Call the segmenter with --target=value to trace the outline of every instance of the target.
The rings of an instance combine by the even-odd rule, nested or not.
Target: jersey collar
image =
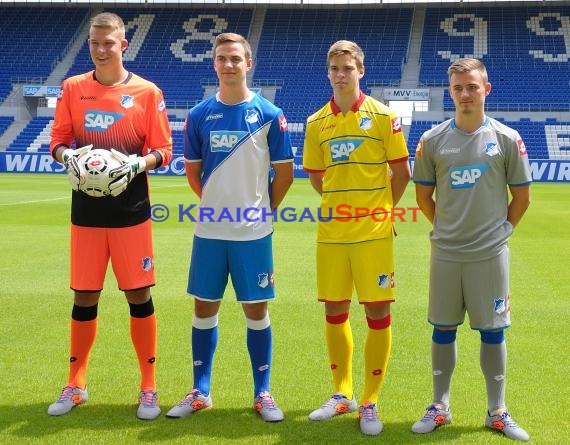
[[[490,121],[489,117],[485,115],[484,121],[483,122],[480,128],[484,128],[488,126]],[[451,124],[451,129],[456,129],[455,119],[454,117],[451,121],[450,126]]]
[[[366,97],[366,96],[361,90],[358,98],[352,106],[350,111],[355,112],[357,112],[364,101]],[[331,109],[334,115],[335,115],[341,112],[340,108],[337,105],[334,101],[334,96],[330,99],[330,103]]]
[[[93,80],[98,83],[104,86],[109,86],[124,85],[128,83],[131,80],[132,76],[132,72],[128,72],[126,77],[123,81],[113,85],[106,85],[101,83],[97,78],[95,70],[94,69],[92,73],[93,75]]]
[[[220,97],[220,92],[218,91],[215,96],[217,101],[217,102],[230,106],[234,105],[238,105],[250,102],[255,98],[256,94],[256,93],[250,90],[249,91],[248,96],[242,101],[238,103],[234,104],[228,104],[222,101]]]

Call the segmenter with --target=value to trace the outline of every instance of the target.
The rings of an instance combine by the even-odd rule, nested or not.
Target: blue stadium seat
[[[528,153],[529,159],[543,159],[556,158],[560,156],[570,157],[570,122],[534,121],[523,117],[520,121],[506,121],[501,119],[502,123],[518,131],[525,143]],[[410,154],[414,158],[416,148],[420,138],[423,133],[441,122],[438,121],[421,121],[417,120],[412,122],[409,135],[407,140]],[[557,149],[560,153],[556,156],[554,153]],[[550,126],[556,127],[551,132]],[[564,140],[568,141],[566,144]]]
[[[0,20],[0,102],[6,98],[12,89],[12,83],[40,83],[49,76],[57,60],[63,58],[67,46],[70,42],[88,13],[89,9],[85,8],[61,8],[54,5],[47,7],[1,7]]]
[[[427,8],[421,52],[420,81],[426,85],[447,85],[447,69],[453,57],[475,56],[482,59],[487,66],[493,89],[487,100],[488,109],[495,111],[507,110],[514,111],[570,111],[570,104],[568,57],[564,36],[565,23],[562,17],[570,15],[570,8],[554,6],[542,7],[516,7],[433,8]],[[446,91],[444,99],[445,110],[453,110],[453,104]]]
[[[388,84],[399,84],[410,33],[413,8],[383,9],[341,8],[311,9],[269,8],[266,14],[256,60],[255,79],[269,79],[283,81],[283,87],[277,92],[276,103],[281,106],[290,122],[304,122],[309,115],[318,110],[333,94],[326,74],[326,54],[331,44],[340,39],[355,40],[365,51],[366,81]],[[363,90],[367,90],[366,86],[362,85]]]
[[[49,117],[34,117],[28,124],[8,147],[7,150],[14,151],[49,151],[50,133],[51,126],[53,119]]]
[[[570,6],[516,6],[433,7],[427,6],[420,55],[420,86],[447,86],[447,68],[452,57],[472,55],[480,56],[488,67],[493,90],[487,101],[488,111],[570,111],[570,76],[563,31],[564,17],[570,16]],[[357,41],[365,51],[366,75],[361,89],[369,94],[369,84],[399,86],[408,47],[414,10],[411,6],[395,8],[296,8],[267,6],[260,39],[255,56],[253,86],[277,85],[275,103],[284,110],[290,123],[300,124],[328,100],[332,93],[326,74],[326,53],[331,44],[340,38]],[[253,7],[208,7],[158,8],[145,6],[113,9],[125,19],[130,46],[125,55],[125,64],[128,69],[154,82],[163,90],[169,109],[188,109],[203,98],[205,85],[217,84],[210,52],[214,36],[227,30],[249,36],[254,11]],[[85,7],[58,8],[3,7],[0,19],[0,101],[7,96],[14,81],[30,82],[47,77],[91,12]],[[546,159],[554,146],[563,154],[568,154],[565,133],[569,123],[546,117],[544,123],[528,119],[516,121],[501,120],[521,133],[531,157]],[[47,150],[50,118],[34,118],[10,146],[10,150]],[[435,123],[430,121],[413,121],[407,141],[412,155],[422,133]],[[93,70],[87,45],[84,45],[67,76]],[[171,113],[175,154],[183,151],[182,120]],[[302,128],[291,133],[297,156],[302,154],[304,133]],[[0,118],[0,135],[14,119]],[[444,92],[444,108],[453,111],[452,100]],[[32,28],[35,34],[16,32],[23,28]]]
[[[247,36],[252,16],[252,9],[220,8],[180,8],[140,8],[114,9],[123,19],[127,28],[127,38],[130,42],[131,50],[139,49],[134,60],[129,60],[129,53],[125,53],[125,66],[131,71],[157,84],[163,91],[168,107],[185,108],[203,98],[202,82],[208,80],[217,80],[212,65],[211,49],[214,36],[222,32],[236,32]],[[93,66],[86,43],[81,50],[67,76],[92,70]]]
[[[7,128],[11,125],[14,120],[14,118],[10,116],[0,116],[0,136],[2,135]]]

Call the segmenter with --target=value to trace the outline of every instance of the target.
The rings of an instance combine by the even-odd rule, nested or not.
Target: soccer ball
[[[85,180],[80,186],[80,190],[90,196],[95,197],[102,197],[110,194],[109,186],[110,180],[109,175],[109,171],[121,165],[121,162],[114,158],[109,150],[103,149],[91,149],[80,161],[80,167],[83,171]]]

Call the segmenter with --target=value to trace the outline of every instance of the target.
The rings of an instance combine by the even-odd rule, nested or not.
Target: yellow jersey
[[[360,96],[348,113],[344,116],[333,99],[307,119],[303,155],[303,167],[308,172],[324,172],[317,241],[325,243],[352,243],[385,238],[392,235],[393,217],[391,211],[393,205],[389,163],[407,162],[409,156],[400,120],[388,107],[361,92]]]

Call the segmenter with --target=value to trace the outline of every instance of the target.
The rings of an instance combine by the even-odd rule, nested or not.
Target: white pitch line
[[[164,185],[155,185],[153,184],[150,188],[151,192],[155,189],[173,188],[182,187],[187,187],[190,191],[188,184],[182,184]]]
[[[12,203],[0,203],[0,206],[10,206],[28,204],[42,203],[45,202],[56,201],[65,199],[69,199],[68,195],[67,197],[52,198],[48,199],[36,200],[24,201],[20,201]],[[184,185],[173,185],[159,186],[155,185],[151,187],[151,192],[153,188],[154,189],[160,189],[169,188],[184,187]]]
[[[56,201],[65,199],[69,199],[69,197],[61,197],[57,198],[54,198],[38,200],[22,201],[15,202],[13,203],[0,203],[0,206],[10,206],[28,204],[32,204],[45,202]]]

